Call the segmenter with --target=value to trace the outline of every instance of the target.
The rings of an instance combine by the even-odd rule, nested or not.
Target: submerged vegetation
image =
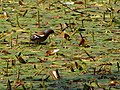
[[[120,90],[120,28],[120,0],[58,0],[1,0],[0,3],[0,90],[42,90],[40,89],[47,90]],[[39,44],[37,44],[31,41],[30,38],[33,34],[43,30],[49,29],[49,28],[53,29],[55,33],[49,36],[46,41]]]

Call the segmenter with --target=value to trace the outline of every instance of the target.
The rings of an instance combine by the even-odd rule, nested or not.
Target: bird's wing
[[[34,34],[33,37],[37,39],[40,38],[39,35]]]
[[[43,37],[45,36],[45,33],[43,32],[38,32],[36,35],[36,36]]]

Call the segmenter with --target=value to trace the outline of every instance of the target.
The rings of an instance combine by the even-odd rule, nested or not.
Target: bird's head
[[[43,32],[47,35],[54,33],[55,32],[51,29],[48,29]]]

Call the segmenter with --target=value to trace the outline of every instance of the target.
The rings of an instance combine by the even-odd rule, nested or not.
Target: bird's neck
[[[49,35],[50,32],[47,30],[46,30],[43,32],[47,35]]]

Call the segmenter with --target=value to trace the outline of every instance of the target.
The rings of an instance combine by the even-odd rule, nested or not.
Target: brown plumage
[[[54,33],[55,32],[51,29],[46,29],[48,30],[40,31],[37,33],[31,36],[31,41],[34,41],[35,43],[39,43],[43,42],[47,39],[50,34]]]

